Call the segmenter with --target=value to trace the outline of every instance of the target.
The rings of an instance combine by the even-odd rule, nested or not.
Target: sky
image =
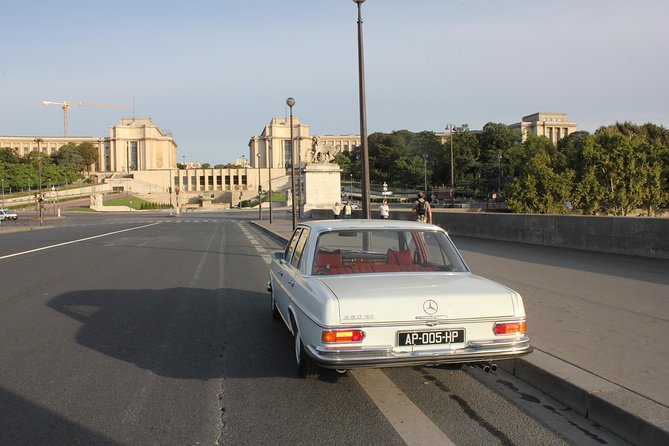
[[[286,98],[295,97],[294,116],[311,127],[311,134],[359,134],[357,7],[351,0],[197,0],[29,1],[3,3],[0,56],[0,136],[63,136],[63,113],[60,107],[42,105],[42,100],[128,105],[128,109],[72,107],[69,112],[70,136],[109,136],[109,127],[124,117],[137,117],[149,117],[161,130],[171,132],[178,146],[178,159],[214,164],[231,162],[248,151],[248,141],[275,117],[288,116]],[[443,131],[449,123],[480,129],[488,122],[517,123],[522,117],[539,111],[567,113],[580,130],[592,131],[617,121],[650,122],[669,128],[669,3],[665,0],[565,0],[557,1],[515,0],[367,0],[362,4],[368,134],[405,129],[412,131]]]

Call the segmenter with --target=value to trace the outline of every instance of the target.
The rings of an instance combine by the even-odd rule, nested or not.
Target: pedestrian
[[[347,201],[343,208],[344,212],[344,218],[346,219],[350,219],[352,214],[352,207],[350,203],[350,202]]]
[[[384,199],[382,203],[379,208],[379,214],[381,219],[389,219],[389,208],[387,199]]]
[[[432,224],[432,213],[430,205],[425,199],[425,195],[423,191],[417,193],[417,199],[414,203],[412,208],[412,212],[414,216],[416,221],[424,222]]]
[[[340,214],[342,209],[341,203],[337,202],[334,205],[332,210],[334,219],[339,219]]]

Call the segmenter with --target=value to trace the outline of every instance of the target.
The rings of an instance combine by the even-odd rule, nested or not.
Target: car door
[[[283,258],[272,263],[272,271],[273,275],[272,282],[272,286],[274,297],[277,307],[287,322],[288,320],[288,309],[294,283],[294,268],[291,263],[298,242],[303,231],[303,227],[298,227],[295,230],[285,250]]]

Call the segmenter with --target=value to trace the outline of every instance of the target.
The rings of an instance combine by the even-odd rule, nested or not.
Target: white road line
[[[429,444],[450,445],[454,444],[405,394],[379,369],[355,369],[350,372],[405,442],[409,446],[420,446]]]
[[[0,260],[36,252],[81,242],[117,234],[125,232],[144,228],[160,224],[160,222],[156,222],[142,226],[131,228],[98,235],[89,237],[56,244],[21,252],[7,255],[0,257]]]

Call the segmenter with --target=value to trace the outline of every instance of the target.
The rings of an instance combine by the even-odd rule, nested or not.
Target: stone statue
[[[333,145],[326,145],[321,143],[320,137],[315,136],[312,138],[311,163],[331,163],[339,152],[339,150]]]

